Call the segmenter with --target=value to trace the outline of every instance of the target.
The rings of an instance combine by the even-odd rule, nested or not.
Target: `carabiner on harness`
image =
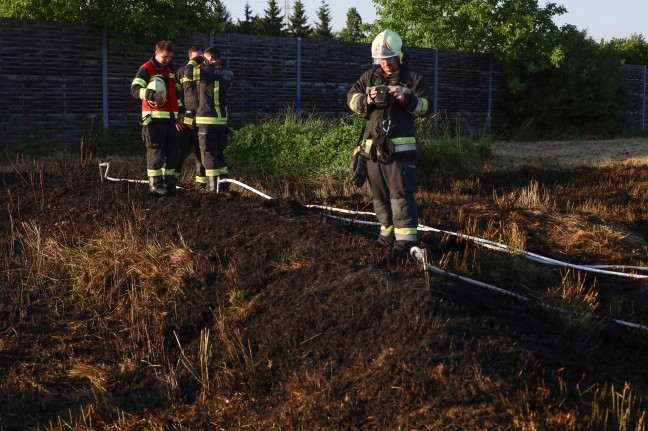
[[[391,119],[384,119],[382,123],[382,129],[384,133],[389,133],[392,123]]]

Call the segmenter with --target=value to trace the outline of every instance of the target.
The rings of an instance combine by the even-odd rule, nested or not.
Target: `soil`
[[[166,350],[177,366],[157,365],[177,370],[177,384],[171,389],[152,367],[141,364],[128,368],[101,320],[111,318],[70,306],[64,312],[18,285],[8,285],[10,266],[3,269],[0,311],[0,424],[0,430],[51,429],[458,430],[597,429],[593,401],[606,390],[628,388],[639,398],[648,396],[648,370],[645,366],[648,332],[599,321],[595,330],[575,333],[555,314],[530,301],[524,302],[447,277],[424,272],[416,261],[389,263],[384,259],[385,249],[366,242],[376,234],[376,228],[336,220],[293,200],[267,200],[234,187],[232,195],[211,195],[189,188],[172,197],[153,197],[142,184],[101,181],[94,166],[55,169],[40,180],[31,173],[5,172],[0,180],[1,227],[4,237],[4,263],[12,264],[7,250],[11,235],[31,224],[39,227],[41,236],[63,238],[68,245],[99,237],[101,231],[129,220],[140,232],[187,248],[197,266],[192,276],[184,277],[172,302],[159,306],[177,317],[163,324]],[[527,250],[572,262],[594,262],[603,254],[553,243],[546,227],[557,224],[556,214],[509,213],[529,232]],[[632,296],[640,308],[648,306],[645,281],[599,276],[599,293],[608,306],[619,295]],[[182,366],[181,344],[188,358],[198,357],[201,333],[210,329],[214,348],[208,367],[210,386]],[[422,223],[454,231],[450,219],[456,204],[429,200],[421,206]],[[618,262],[641,261],[648,235],[646,220],[633,227],[634,242],[618,240]],[[467,246],[431,233],[421,235],[421,245],[428,249],[430,262],[437,263],[448,250],[461,251]],[[308,203],[371,211],[370,201],[362,194]],[[70,379],[70,370],[81,362],[104,372],[105,383]],[[490,189],[514,183],[509,176],[485,172],[480,186]],[[533,170],[534,178],[553,184],[569,180],[567,173]],[[560,272],[550,269],[531,280],[516,280],[532,289]],[[475,202],[493,197],[481,194],[465,205],[466,213],[481,211]],[[423,189],[420,196],[434,200],[434,191]],[[503,258],[493,258],[494,268],[483,273],[495,272]],[[218,311],[227,310],[226,331]],[[633,411],[645,411],[646,403],[638,401]],[[238,345],[237,355],[225,350]]]

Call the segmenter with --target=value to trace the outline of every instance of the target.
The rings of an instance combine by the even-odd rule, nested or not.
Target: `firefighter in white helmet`
[[[414,195],[417,189],[415,123],[416,117],[430,114],[429,101],[432,92],[423,76],[403,62],[403,48],[401,39],[398,34],[387,29],[375,37],[370,50],[375,65],[363,73],[347,94],[347,104],[351,110],[366,117],[362,141],[367,162],[368,179],[373,198],[374,210],[381,225],[380,233],[374,243],[388,247],[387,257],[390,262],[395,262],[406,257],[412,247],[417,244],[418,213]]]

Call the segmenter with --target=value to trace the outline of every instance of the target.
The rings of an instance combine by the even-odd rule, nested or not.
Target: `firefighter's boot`
[[[216,193],[218,192],[218,188],[219,176],[207,176],[206,179],[206,187],[205,191],[211,193]]]
[[[177,177],[174,175],[164,176],[165,185],[166,185],[167,194],[171,195],[175,195],[177,192]]]
[[[150,176],[149,179],[150,191],[155,194],[162,196],[167,196],[168,192],[164,184],[163,178],[159,176]]]

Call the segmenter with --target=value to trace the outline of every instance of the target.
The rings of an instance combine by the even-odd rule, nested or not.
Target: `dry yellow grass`
[[[648,138],[633,138],[629,139],[599,140],[593,141],[552,141],[530,142],[506,142],[500,141],[492,143],[492,152],[493,156],[486,167],[495,170],[510,169],[521,166],[562,168],[574,168],[588,166],[606,166],[611,164],[624,163],[635,165],[648,165]]]

